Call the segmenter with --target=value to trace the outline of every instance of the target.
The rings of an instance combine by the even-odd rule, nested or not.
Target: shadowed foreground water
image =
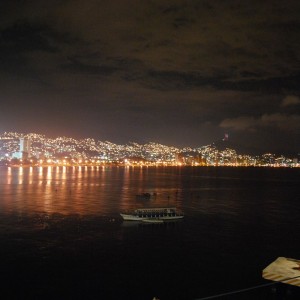
[[[0,223],[1,295],[6,299],[150,299],[155,296],[161,299],[199,299],[203,297],[266,283],[261,276],[262,270],[280,255],[299,259],[299,217],[300,213],[299,198],[299,169],[213,168],[84,168],[50,167],[46,168],[0,168]],[[185,212],[184,221],[161,224],[141,224],[122,222],[119,216],[120,211],[142,207],[169,206],[177,206]],[[221,299],[278,299],[273,286],[255,291],[225,297]],[[288,287],[286,299],[299,299],[299,288]],[[138,199],[134,195],[144,192],[156,193],[157,196],[145,201]]]

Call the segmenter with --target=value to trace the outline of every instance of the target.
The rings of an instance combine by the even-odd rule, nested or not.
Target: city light
[[[1,165],[19,166],[36,165],[41,166],[45,165],[70,166],[94,166],[109,165],[144,166],[193,166],[197,167],[206,166],[225,166],[236,167],[240,166],[247,167],[253,166],[258,167],[299,167],[298,158],[288,158],[282,155],[278,156],[271,153],[266,153],[260,156],[253,156],[245,154],[239,154],[233,149],[227,148],[220,150],[213,144],[195,148],[186,147],[180,148],[168,146],[153,142],[145,143],[147,144],[130,143],[123,145],[115,144],[107,141],[103,142],[89,138],[78,140],[68,137],[59,137],[51,139],[43,135],[31,133],[25,134],[9,132],[9,133],[0,134],[0,159]]]

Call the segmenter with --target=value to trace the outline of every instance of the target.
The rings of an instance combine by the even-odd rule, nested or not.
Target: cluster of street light
[[[124,145],[120,145],[107,141],[97,141],[91,138],[81,139],[76,139],[68,137],[63,137],[49,138],[44,135],[32,133],[26,134],[11,132],[0,134],[0,158],[1,164],[12,165],[93,165],[113,164],[120,165],[144,165],[149,166],[154,165],[183,166],[181,165],[202,166],[261,166],[284,167],[299,167],[298,158],[288,158],[282,155],[277,157],[275,154],[268,153],[258,156],[238,154],[234,149],[227,148],[220,150],[213,144],[196,148],[187,147],[185,148],[179,148],[172,146],[168,146],[152,142],[144,144],[140,144],[133,142]],[[13,154],[19,151],[21,138],[26,139],[30,141],[30,152],[25,159],[15,158]]]

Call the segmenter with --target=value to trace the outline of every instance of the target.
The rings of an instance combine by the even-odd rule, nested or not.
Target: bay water
[[[300,259],[300,196],[300,169],[282,168],[186,167],[48,167],[0,168],[0,251],[1,299],[152,299],[156,297],[162,300],[181,299],[198,299],[268,283],[262,276],[262,270],[279,256]],[[168,207],[176,207],[184,212],[185,218],[179,221],[161,224],[144,224],[122,221],[119,213],[145,207]],[[278,299],[273,286],[252,291],[225,296],[221,299]],[[297,299],[299,290],[291,288],[285,299]],[[151,193],[150,199],[143,199],[135,196],[142,193]]]

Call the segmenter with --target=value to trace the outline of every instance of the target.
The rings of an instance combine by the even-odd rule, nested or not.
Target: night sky
[[[208,0],[204,1],[124,0],[80,0],[74,1],[8,0],[0,3],[0,131],[35,132],[53,137],[65,135],[76,138],[91,137],[98,140],[125,143],[132,141],[143,143],[153,141],[169,145],[198,147],[222,139],[226,132],[237,149],[251,154],[269,152],[297,155],[300,150],[300,0],[276,1]]]

